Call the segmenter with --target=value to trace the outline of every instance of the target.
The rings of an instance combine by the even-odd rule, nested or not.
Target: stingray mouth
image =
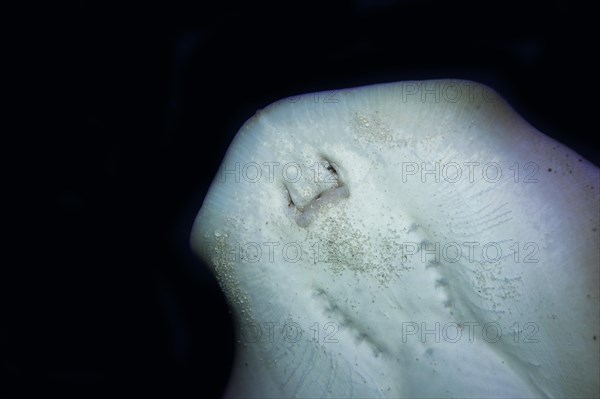
[[[343,199],[349,197],[350,193],[348,187],[342,180],[338,173],[338,166],[324,158],[319,162],[315,162],[310,168],[311,173],[308,178],[302,178],[301,173],[297,173],[292,179],[286,177],[283,183],[288,209],[288,213],[299,227],[306,227],[316,219],[318,214],[327,212],[325,211],[334,206]]]

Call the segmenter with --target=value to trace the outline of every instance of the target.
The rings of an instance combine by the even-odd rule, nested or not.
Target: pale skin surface
[[[192,236],[193,247],[213,269],[233,309],[239,332],[239,353],[226,396],[283,397],[484,397],[597,396],[598,392],[598,290],[598,169],[564,146],[538,132],[515,113],[491,90],[470,81],[429,81],[383,85],[339,91],[327,101],[314,101],[314,94],[281,101],[260,112],[243,126],[230,148],[198,216]]]

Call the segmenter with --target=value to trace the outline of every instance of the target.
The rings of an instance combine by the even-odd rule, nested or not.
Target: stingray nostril
[[[327,171],[328,171],[334,175],[337,176],[337,171],[334,163],[331,162],[326,159],[325,158],[324,165],[325,167]]]
[[[342,185],[338,171],[338,165],[334,162],[330,161],[327,157],[321,156],[321,160],[319,162],[315,162],[314,166],[312,168],[314,172],[314,182],[318,184],[338,187]]]
[[[297,208],[293,200],[288,187],[285,185],[284,184],[285,192],[285,196],[287,200],[288,204],[286,205],[290,208],[293,208],[291,207]]]

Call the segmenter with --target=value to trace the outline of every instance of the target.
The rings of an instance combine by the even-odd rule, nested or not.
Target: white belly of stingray
[[[193,247],[214,271],[233,309],[238,331],[238,351],[227,397],[597,397],[599,393],[599,260],[598,256],[599,170],[569,149],[532,128],[487,87],[465,81],[430,81],[389,84],[337,91],[332,101],[316,101],[313,95],[282,100],[257,113],[241,129],[231,145],[199,213],[192,234]]]

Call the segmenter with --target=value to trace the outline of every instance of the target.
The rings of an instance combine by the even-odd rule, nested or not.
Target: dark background
[[[189,228],[228,145],[238,128],[257,110],[278,99],[300,93],[411,79],[456,78],[476,80],[497,89],[535,127],[569,146],[598,165],[598,147],[591,138],[598,126],[591,123],[594,115],[592,54],[598,50],[584,11],[564,2],[519,2],[361,1],[347,2],[306,1],[285,6],[276,2],[132,2],[90,1],[49,8],[15,33],[28,32],[30,42],[22,47],[22,87],[16,100],[28,104],[18,131],[19,148],[24,149],[9,174],[18,178],[17,205],[6,210],[15,217],[16,256],[3,264],[10,277],[3,280],[6,306],[0,332],[3,389],[7,398],[19,392],[63,393],[70,391],[154,394],[166,397],[193,396],[218,397],[226,381],[233,352],[233,329],[224,300],[212,276],[188,249]]]

